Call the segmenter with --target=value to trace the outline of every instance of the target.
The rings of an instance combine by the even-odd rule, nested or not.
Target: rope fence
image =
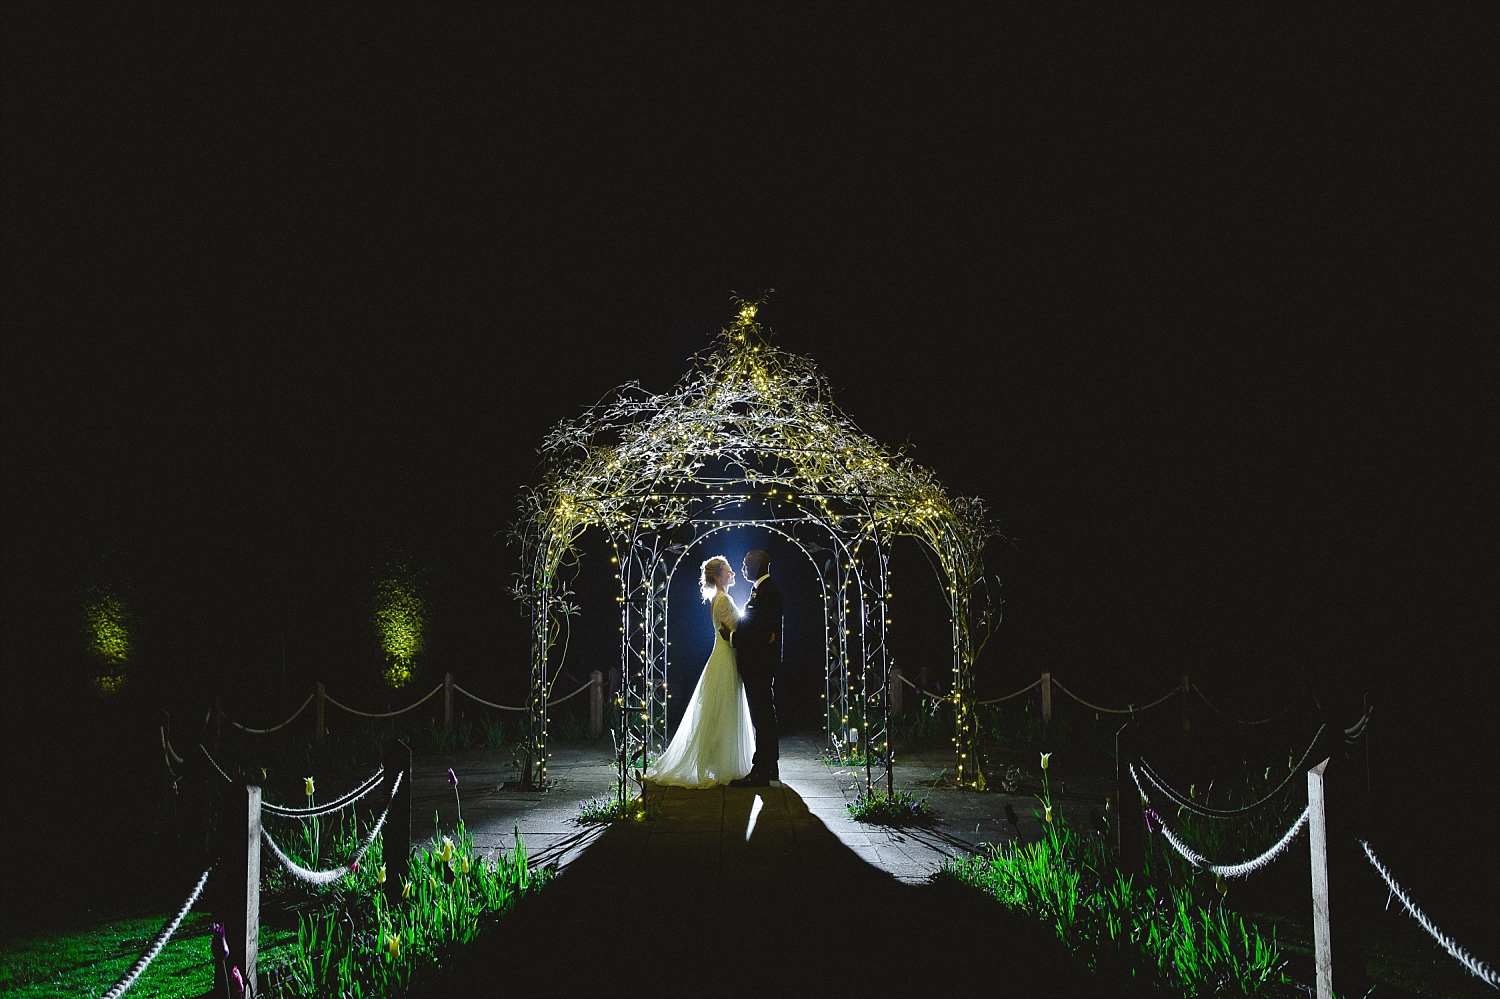
[[[1150,703],[1140,707],[1132,705],[1124,709],[1117,709],[1100,706],[1088,702],[1065,688],[1054,678],[1050,683],[1065,694],[1086,707],[1103,713],[1132,715],[1156,707],[1181,692],[1181,688],[1175,686],[1160,698]]]
[[[262,810],[279,816],[299,818],[315,818],[340,810],[355,803],[364,797],[378,785],[385,772],[383,764],[377,771],[362,784],[329,804],[307,808],[293,808],[262,801]]]
[[[353,715],[366,718],[390,718],[410,712],[446,689],[458,692],[476,703],[491,709],[514,712],[526,712],[527,707],[506,705],[484,699],[453,682],[450,673],[444,681],[414,703],[403,708],[381,712],[366,712],[342,703],[326,693],[321,684],[288,718],[276,725],[265,728],[256,728],[245,725],[227,716],[222,716],[234,727],[246,733],[260,735],[269,734],[284,728],[301,715],[313,701],[318,701],[318,721],[321,726],[324,702]],[[552,707],[565,703],[592,687],[602,683],[602,679],[597,676],[565,696],[547,701],[547,706]],[[445,724],[451,719],[451,698],[445,698]],[[173,756],[167,743],[163,727],[163,750]]]
[[[1191,687],[1205,704],[1221,716],[1229,718],[1238,724],[1248,726],[1257,726],[1269,723],[1283,716],[1302,700],[1301,694],[1276,713],[1263,719],[1248,721],[1235,718],[1214,705],[1194,682]]]
[[[453,689],[474,701],[484,706],[499,710],[518,712],[528,710],[523,707],[516,707],[504,705],[488,701],[477,696],[459,686],[455,683]]]
[[[298,717],[314,699],[315,694],[311,694],[292,715],[282,722],[269,728],[261,729],[248,727],[232,719],[228,719],[233,726],[251,734],[268,734],[284,727]]]
[[[1153,786],[1180,808],[1204,817],[1219,819],[1238,817],[1262,806],[1279,795],[1303,769],[1326,728],[1326,723],[1318,729],[1299,762],[1289,770],[1287,775],[1279,785],[1260,800],[1240,808],[1223,810],[1200,805],[1165,782],[1150,766],[1143,757],[1140,761],[1142,773]]]
[[[1144,705],[1130,704],[1123,708],[1114,708],[1096,704],[1081,697],[1068,689],[1048,673],[1044,673],[1041,678],[1010,694],[995,698],[975,701],[975,706],[992,705],[1013,699],[1045,685],[1053,687],[1085,707],[1100,713],[1133,716],[1140,712],[1152,709],[1180,695],[1184,696],[1188,685],[1214,711],[1242,725],[1262,725],[1282,717],[1302,700],[1302,693],[1276,713],[1266,718],[1253,721],[1244,721],[1234,718],[1214,705],[1195,683],[1175,686],[1158,698]],[[900,681],[921,695],[935,701],[952,701],[952,695],[935,694],[923,689],[898,671],[895,671]],[[1045,696],[1049,691],[1044,690],[1044,712],[1050,716],[1049,704],[1050,698]],[[506,710],[521,710],[513,707]]]
[[[427,701],[444,689],[444,684],[439,684],[433,690],[416,702],[404,708],[391,711],[371,713],[352,708],[345,705],[325,694],[324,699],[329,703],[353,715],[370,718],[382,718],[398,716],[414,709]]]
[[[213,767],[223,778],[228,783],[232,784],[236,783],[218,763],[205,747],[199,742],[198,747]]]
[[[1492,987],[1500,990],[1500,979],[1493,967],[1470,954],[1451,937],[1441,932],[1395,880],[1388,869],[1377,857],[1368,841],[1361,839],[1359,843],[1365,856],[1386,884],[1391,896],[1399,900],[1405,909],[1433,939],[1472,974]]]
[[[1019,690],[1011,694],[1001,697],[992,699],[977,701],[976,705],[986,705],[998,703],[1012,699],[1039,687],[1039,682],[1034,682]]]
[[[1271,848],[1253,859],[1236,864],[1215,864],[1186,845],[1171,829],[1159,813],[1151,812],[1164,837],[1171,846],[1193,866],[1227,878],[1245,877],[1269,864],[1282,854],[1307,824],[1310,814],[1310,807],[1304,809],[1296,821]],[[1143,801],[1149,809],[1150,803],[1134,764],[1128,764],[1129,770]]]
[[[339,879],[354,870],[382,830],[405,773],[398,773],[392,785],[390,800],[354,856],[347,862],[339,867],[323,871],[314,871],[295,863],[276,843],[264,825],[260,831],[264,841],[284,867],[293,875],[306,883],[317,886],[328,884]]]
[[[201,874],[195,886],[175,915],[157,934],[150,944],[129,969],[109,990],[104,993],[102,999],[118,999],[133,986],[140,976],[160,953],[200,896],[212,870],[211,866]]]
[[[547,706],[552,707],[558,705],[567,701],[593,686],[596,681],[590,680],[571,693],[561,698],[547,701]]]

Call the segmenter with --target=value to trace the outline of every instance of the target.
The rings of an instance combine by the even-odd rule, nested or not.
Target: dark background
[[[1376,704],[1382,835],[1432,909],[1454,916],[1473,883],[1495,884],[1496,442],[1495,65],[1480,5],[1256,10],[1162,6],[951,8],[784,7],[384,8],[324,18],[291,8],[6,6],[1,46],[5,720],[9,833],[51,837],[47,808],[83,785],[98,744],[80,721],[103,711],[200,711],[216,692],[249,723],[281,718],[317,679],[377,704],[376,656],[367,616],[373,576],[395,560],[419,567],[433,620],[419,691],[451,669],[470,690],[511,701],[524,689],[526,632],[505,587],[518,562],[504,535],[547,428],[630,378],[664,391],[733,316],[732,295],[776,290],[761,313],[781,348],[817,358],[843,407],[869,433],[935,470],[952,491],[985,497],[1004,536],[987,555],[1006,600],[1004,622],[978,670],[980,694],[1008,693],[1044,669],[1107,704],[1153,699],[1185,673],[1242,717],[1269,714],[1305,684],[1350,721],[1365,690]],[[80,613],[91,584],[125,593],[137,642],[126,695],[105,708],[89,692]],[[581,617],[577,674],[612,660],[613,607]],[[947,638],[931,607],[897,623],[906,668]],[[1496,954],[1496,920],[1473,917],[1474,951]],[[914,555],[897,599],[920,587]]]

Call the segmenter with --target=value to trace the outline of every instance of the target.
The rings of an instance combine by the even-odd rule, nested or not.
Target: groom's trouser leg
[[[767,673],[756,668],[749,676],[745,677],[746,693],[756,737],[756,747],[753,759],[753,769],[759,773],[773,774],[778,772],[779,744],[773,694],[772,677]]]

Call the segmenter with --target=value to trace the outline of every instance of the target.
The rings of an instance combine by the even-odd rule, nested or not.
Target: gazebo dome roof
[[[811,359],[777,350],[756,318],[758,304],[745,302],[732,326],[719,331],[717,348],[697,358],[694,367],[668,392],[653,395],[631,381],[576,419],[561,422],[550,432],[541,450],[547,470],[543,485],[526,497],[529,518],[549,521],[552,534],[570,537],[593,525],[615,534],[666,529],[689,518],[695,499],[729,479],[758,494],[803,497],[803,507],[833,528],[856,529],[857,523],[886,532],[915,535],[936,546],[981,547],[987,534],[983,504],[977,499],[949,496],[932,472],[865,434],[834,402],[827,382]]]

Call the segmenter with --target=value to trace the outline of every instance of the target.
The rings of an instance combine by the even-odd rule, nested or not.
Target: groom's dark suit
[[[768,576],[757,585],[743,611],[736,631],[732,633],[731,643],[736,650],[737,667],[743,681],[756,737],[756,747],[753,759],[753,773],[772,779],[778,778],[779,749],[773,683],[782,661],[782,598],[776,583]]]

